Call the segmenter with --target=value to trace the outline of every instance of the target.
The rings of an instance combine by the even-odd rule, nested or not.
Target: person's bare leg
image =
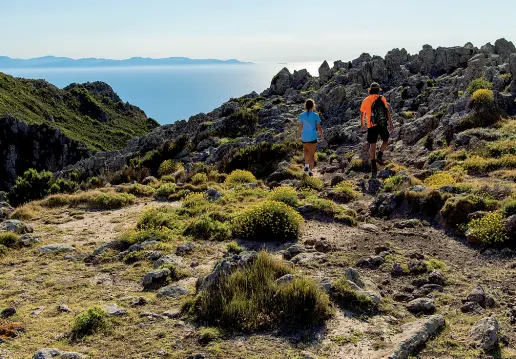
[[[316,144],[309,144],[309,160],[310,170],[312,170],[315,166],[315,160]]]
[[[375,142],[374,144],[369,144],[369,151],[371,161],[376,159],[376,150],[377,146]]]
[[[306,167],[307,164],[310,164],[310,151],[309,144],[304,144],[304,150],[305,166],[305,170],[307,170]]]
[[[380,150],[381,152],[385,152],[386,148],[387,149],[389,143],[388,139],[387,141],[383,141],[382,146],[381,144]]]

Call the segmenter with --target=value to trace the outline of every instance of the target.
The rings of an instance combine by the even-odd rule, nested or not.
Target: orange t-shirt
[[[367,119],[367,128],[371,128],[377,125],[371,123],[372,111],[372,106],[374,102],[378,97],[380,95],[374,94],[376,95],[370,95],[363,100],[360,110],[364,113]],[[385,96],[382,96],[382,99],[386,107],[387,108],[388,108],[388,104],[385,98]]]

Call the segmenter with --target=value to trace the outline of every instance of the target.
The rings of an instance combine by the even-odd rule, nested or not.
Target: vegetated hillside
[[[124,147],[131,138],[144,135],[159,125],[153,120],[148,118],[143,111],[136,107],[122,101],[109,85],[101,82],[97,82],[82,84],[72,84],[61,90],[43,80],[27,80],[0,73],[0,114],[8,114],[27,124],[47,124],[62,131],[68,138],[85,143],[91,150],[110,150]]]
[[[109,85],[99,82],[83,84],[73,84],[62,90],[42,80],[28,80],[14,77],[0,73],[0,171],[1,177],[0,190],[6,190],[10,188],[18,175],[30,168],[55,171],[90,156],[94,151],[105,151],[125,147],[132,137],[145,135],[159,125],[138,108],[122,101]]]
[[[516,281],[516,146],[516,47],[502,38],[493,45],[433,49],[426,45],[417,56],[393,49],[384,59],[364,54],[357,60],[321,65],[318,77],[282,69],[265,92],[231,100],[214,111],[152,131],[149,135],[131,140],[126,148],[89,157],[57,173],[26,171],[6,196],[16,208],[2,202],[0,209],[0,246],[0,281],[10,288],[0,294],[0,353],[6,358],[44,357],[134,358],[280,358],[297,359],[516,358]],[[380,82],[391,105],[396,129],[378,180],[372,180],[358,121],[358,108],[372,80]],[[329,143],[319,145],[314,178],[304,175],[302,150],[296,135],[297,118],[307,97],[316,99]]]

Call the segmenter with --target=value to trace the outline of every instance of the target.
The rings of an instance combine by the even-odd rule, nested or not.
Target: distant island
[[[0,68],[47,68],[70,67],[109,67],[132,66],[154,66],[183,65],[230,64],[252,64],[249,62],[244,62],[234,59],[225,60],[215,59],[194,59],[183,57],[155,58],[134,57],[127,59],[119,60],[99,58],[89,58],[75,59],[64,57],[47,56],[28,59],[17,59],[4,56],[0,56]]]

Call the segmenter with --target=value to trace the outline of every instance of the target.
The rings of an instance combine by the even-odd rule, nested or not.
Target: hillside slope
[[[124,147],[129,139],[146,134],[154,128],[160,126],[153,120],[148,118],[143,111],[136,107],[122,101],[109,85],[101,82],[97,82],[82,84],[72,84],[61,90],[45,81],[41,80],[30,80],[13,77],[0,72],[0,114],[8,114],[28,124],[47,124],[62,131],[68,138],[85,143],[91,150],[109,150]]]

